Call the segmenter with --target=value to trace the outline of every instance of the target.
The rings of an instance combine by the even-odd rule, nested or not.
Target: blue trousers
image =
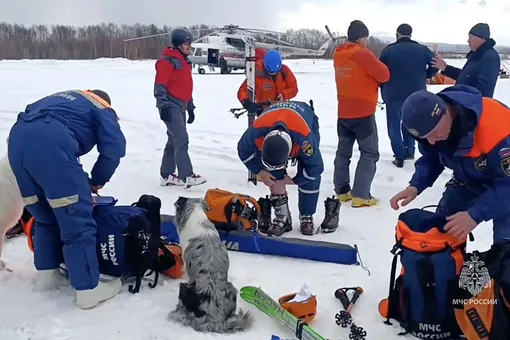
[[[403,160],[407,157],[414,156],[415,150],[415,141],[406,129],[402,128],[400,112],[404,102],[404,100],[400,101],[392,101],[386,102],[387,126],[388,133],[394,155],[397,160]]]
[[[35,219],[34,232],[34,262],[37,270],[48,270],[57,269],[64,259],[69,274],[71,286],[77,290],[94,289],[99,283],[99,269],[96,248],[96,236],[97,226],[92,216],[93,202],[87,175],[83,170],[78,158],[79,152],[79,145],[73,133],[59,121],[47,117],[28,122],[20,121],[13,126],[9,135],[8,156],[12,169],[17,181],[27,209]]]
[[[298,206],[300,215],[314,215],[316,212],[320,189],[321,179],[321,175],[311,180],[304,183],[298,186]],[[315,141],[317,145],[317,152],[319,152],[320,138],[318,118],[316,115],[314,118],[314,123],[311,130],[314,135]],[[287,173],[285,169],[277,171],[269,172],[277,179],[283,179]],[[298,174],[303,174],[303,163],[298,159]],[[313,157],[320,157],[318,154]]]
[[[483,185],[459,183],[452,179],[446,185],[446,189],[444,192],[436,210],[437,213],[443,216],[449,216],[461,211],[466,211],[479,199],[488,188]],[[493,219],[493,243],[500,243],[510,241],[510,215],[506,215],[501,217]]]

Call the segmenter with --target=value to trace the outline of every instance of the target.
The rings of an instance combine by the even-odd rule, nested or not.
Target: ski
[[[252,286],[248,286],[241,288],[240,295],[242,299],[251,304],[295,334],[298,339],[303,340],[327,340],[326,338],[320,335],[308,325],[300,320],[280,306],[278,302],[273,299],[260,288]]]
[[[246,72],[247,85],[249,96],[249,100],[256,103],[255,84],[255,68],[256,56],[255,47],[253,41],[250,37],[245,37],[245,52],[246,68],[245,72]],[[248,120],[248,128],[252,125],[256,118],[256,112],[247,112]],[[257,175],[249,171],[248,174],[248,181],[257,186]]]

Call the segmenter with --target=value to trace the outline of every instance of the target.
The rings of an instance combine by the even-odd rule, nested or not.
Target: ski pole
[[[367,334],[365,330],[361,327],[358,327],[352,320],[352,310],[356,302],[364,291],[361,287],[354,287],[352,288],[340,288],[335,291],[335,297],[339,299],[345,311],[341,311],[335,315],[337,325],[339,325],[344,328],[350,326],[350,334],[349,338],[352,340],[364,340]],[[351,290],[354,291],[352,298],[351,297],[350,301],[346,293]]]

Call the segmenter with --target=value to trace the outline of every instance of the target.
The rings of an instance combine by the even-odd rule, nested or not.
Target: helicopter
[[[319,57],[324,55],[330,46],[332,40],[328,40],[317,50],[300,48],[276,38],[266,35],[271,34],[282,35],[282,33],[271,31],[256,29],[242,28],[236,25],[227,25],[222,28],[214,31],[196,40],[192,44],[192,50],[191,54],[188,58],[194,67],[198,66],[198,70],[199,74],[205,74],[206,70],[203,66],[208,66],[210,71],[214,71],[216,67],[220,67],[220,74],[228,74],[235,70],[244,69],[246,64],[245,51],[245,47],[248,40],[252,41],[254,46],[265,50],[269,50],[273,49],[279,51],[282,57],[297,56],[309,57],[312,56]],[[270,40],[275,43],[260,42],[256,40],[255,35]]]

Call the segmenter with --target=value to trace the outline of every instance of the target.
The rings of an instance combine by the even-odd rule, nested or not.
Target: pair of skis
[[[277,301],[273,299],[260,288],[248,286],[240,289],[240,295],[242,299],[251,304],[295,334],[296,338],[303,340],[328,340],[313,329],[307,324],[293,315],[282,307]],[[359,286],[355,288],[341,288],[336,291],[335,295],[341,302],[345,310],[337,314],[336,318],[342,320],[336,323],[345,327],[350,325],[351,329],[351,333],[348,339],[355,340],[364,340],[366,336],[366,332],[360,327],[358,327],[352,322],[351,311],[356,301],[363,291]],[[353,297],[349,300],[346,293],[350,290],[354,291]]]

